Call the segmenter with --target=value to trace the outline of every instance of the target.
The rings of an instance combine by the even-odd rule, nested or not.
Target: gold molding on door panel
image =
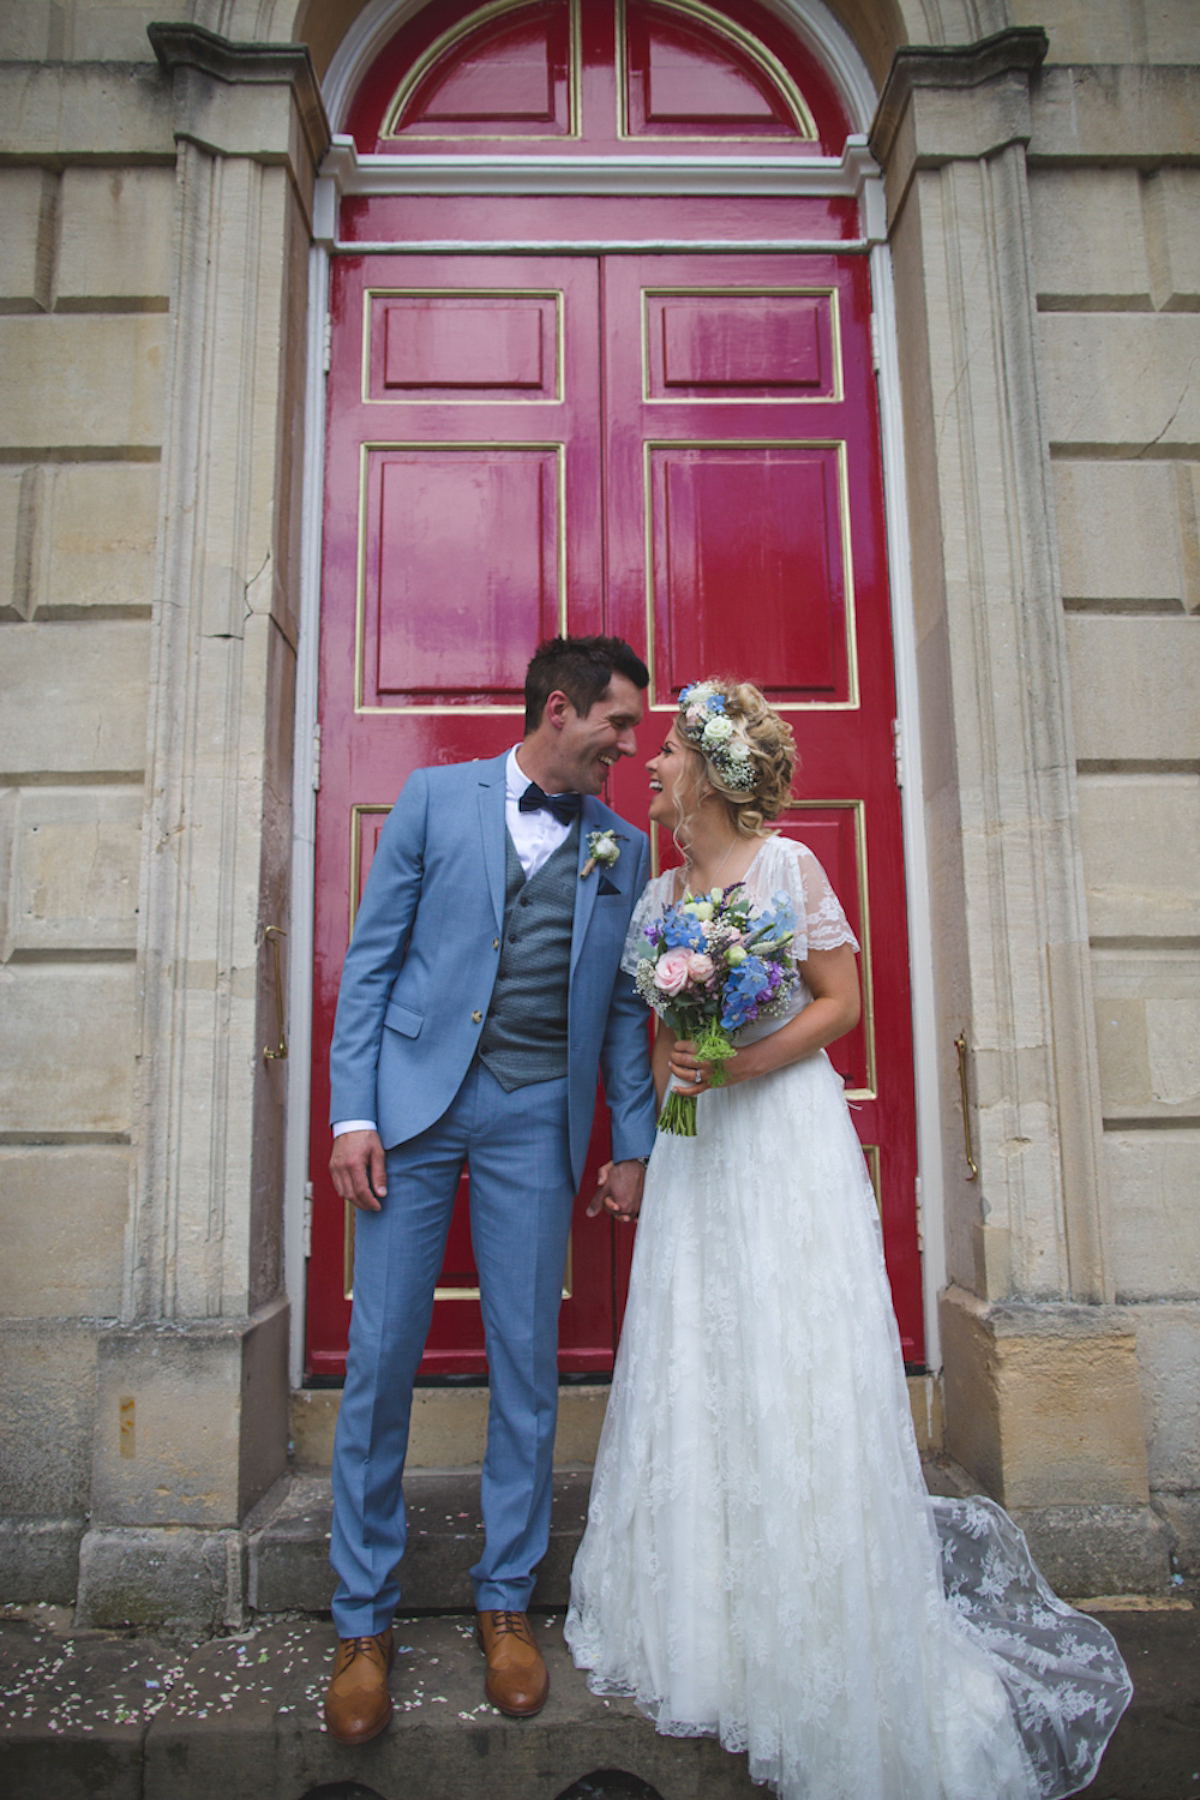
[[[366,549],[369,458],[373,453],[395,451],[526,451],[555,453],[557,514],[556,565],[558,584],[557,627],[559,635],[568,635],[567,608],[567,580],[565,443],[530,440],[500,441],[430,440],[412,441],[364,441],[360,446],[358,533],[356,565],[354,681],[354,711],[356,715],[467,716],[524,715],[524,703],[424,703],[405,706],[368,705],[364,700]]]
[[[646,659],[650,677],[646,703],[647,711],[673,714],[678,710],[674,700],[659,700],[655,640],[652,482],[653,452],[661,450],[770,450],[775,449],[834,450],[837,460],[839,523],[845,586],[845,613],[847,698],[835,701],[771,701],[778,712],[844,712],[858,710],[860,704],[856,606],[849,512],[849,483],[846,441],[834,439],[652,439],[643,441],[644,574],[645,596]]]
[[[752,286],[747,288],[690,286],[645,287],[641,292],[642,403],[653,406],[674,405],[700,406],[721,405],[756,406],[763,405],[814,406],[843,403],[845,398],[840,315],[840,291],[835,285],[803,287]],[[675,398],[651,395],[650,387],[649,342],[649,299],[666,297],[767,298],[771,297],[826,298],[830,301],[830,324],[833,389],[832,393],[807,398],[791,396],[734,395],[723,399],[707,395]]]
[[[393,802],[380,803],[353,803],[351,807],[350,860],[348,892],[349,900],[348,939],[352,938],[360,898],[359,879],[362,848],[362,820],[367,815],[389,814],[392,809]]]
[[[798,139],[810,144],[818,140],[817,126],[797,84],[776,56],[747,30],[698,0],[656,0],[659,7],[705,24],[717,35],[734,44],[780,90],[790,110]],[[627,94],[629,73],[627,51],[625,0],[617,0],[616,37],[616,79],[619,140],[640,142],[649,137],[684,143],[759,142],[795,141],[772,139],[768,133],[654,133],[634,134],[629,131]]]
[[[860,1144],[867,1164],[867,1172],[873,1188],[877,1210],[881,1224],[883,1218],[880,1155],[880,1147],[876,1144]]]
[[[868,860],[865,829],[865,801],[861,799],[806,798],[792,798],[785,809],[785,815],[805,812],[849,810],[853,816],[856,878],[858,888],[860,935],[860,972],[867,1082],[865,1087],[845,1090],[848,1100],[873,1100],[878,1097],[872,944],[868,878]]]
[[[378,406],[541,406],[562,404],[564,397],[564,296],[562,290],[550,288],[527,289],[416,287],[365,288],[363,295],[362,372],[362,404]],[[458,399],[418,397],[414,398],[377,398],[370,395],[371,305],[374,300],[390,298],[547,299],[555,301],[555,379],[553,395],[528,399],[517,397],[482,399],[474,397]]]
[[[353,1275],[356,1208],[348,1200],[344,1205],[343,1256],[343,1299],[353,1301]],[[434,1292],[434,1301],[456,1300],[479,1301],[481,1297],[479,1287],[448,1287],[436,1286]],[[568,1239],[561,1300],[570,1300],[573,1296],[573,1230]]]
[[[553,143],[580,139],[582,132],[581,104],[582,70],[580,19],[580,0],[568,0],[568,128],[566,132],[478,132],[428,131],[416,132],[402,141],[413,143],[456,141],[463,144],[516,141]],[[527,4],[529,0],[493,0],[443,32],[408,71],[386,109],[379,139],[402,140],[395,126],[421,83],[442,56],[473,31]]]

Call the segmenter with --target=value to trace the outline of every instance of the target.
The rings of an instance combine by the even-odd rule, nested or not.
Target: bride
[[[651,882],[632,920],[624,967],[632,973],[646,925],[684,895],[740,883],[758,908],[787,897],[798,921],[792,950],[801,979],[785,1013],[742,1026],[722,1086],[661,1021],[653,1057],[660,1104],[668,1084],[700,1097],[695,1138],[661,1134],[648,1171],[624,1327],[594,1477],[586,1532],[574,1566],[566,1640],[595,1692],[632,1694],[665,1735],[715,1735],[785,1800],[1056,1800],[1088,1784],[1132,1690],[1114,1643],[1102,1626],[1057,1601],[1030,1562],[1023,1536],[990,1500],[929,1501],[922,1481],[883,1260],[876,1204],[837,1075],[823,1050],[858,1021],[857,943],[821,866],[805,847],[764,828],[788,804],[795,755],[789,728],[752,685],[709,681],[685,691],[665,743],[651,762],[651,821],[673,830],[686,862]],[[730,724],[706,732],[714,712]]]

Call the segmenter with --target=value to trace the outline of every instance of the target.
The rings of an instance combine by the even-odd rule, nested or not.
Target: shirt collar
[[[521,769],[517,760],[517,751],[520,745],[513,745],[508,754],[505,767],[507,800],[519,800],[530,784],[530,779]]]

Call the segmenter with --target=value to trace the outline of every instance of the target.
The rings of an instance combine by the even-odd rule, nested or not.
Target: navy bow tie
[[[524,812],[547,810],[562,824],[569,825],[579,816],[582,800],[580,793],[566,793],[547,795],[538,784],[531,782],[519,800],[519,811]]]

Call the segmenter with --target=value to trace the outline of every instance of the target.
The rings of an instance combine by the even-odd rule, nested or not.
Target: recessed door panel
[[[393,140],[547,137],[570,133],[578,110],[579,0],[543,0],[543,4],[498,4],[481,8],[432,6],[404,33],[417,57],[386,106],[381,138],[391,149]],[[446,29],[437,29],[450,16]]]
[[[850,700],[852,663],[848,633],[847,575],[842,543],[838,448],[790,444],[649,444],[651,534],[654,547],[649,598],[656,690],[677,692],[697,669],[758,669],[773,699]]]
[[[559,399],[559,297],[554,294],[441,293],[401,291],[367,294],[367,398],[392,403],[399,401],[466,400]]]
[[[702,399],[834,399],[840,397],[840,367],[835,293],[698,293],[696,294],[647,292],[645,298],[647,400]]]
[[[795,80],[766,46],[710,8],[703,13],[687,5],[644,4],[642,0],[618,0],[618,39],[625,132],[632,138],[676,137],[708,139],[733,138],[804,142],[818,135],[812,116]]]
[[[412,444],[364,449],[367,490],[362,637],[367,647],[361,705],[394,705],[404,700],[450,704],[463,698],[512,704],[520,703],[527,657],[522,647],[559,629],[560,579],[565,558],[559,500],[559,446],[440,446]]]

